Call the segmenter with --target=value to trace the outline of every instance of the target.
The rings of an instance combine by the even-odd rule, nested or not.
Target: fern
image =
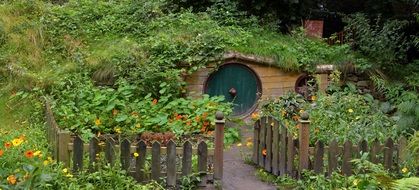
[[[419,177],[412,177],[408,178],[403,178],[395,181],[393,189],[396,190],[406,190],[419,189]]]

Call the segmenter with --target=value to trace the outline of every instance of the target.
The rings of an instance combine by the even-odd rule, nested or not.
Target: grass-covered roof
[[[172,12],[169,4],[164,1],[72,1],[63,5],[55,5],[35,0],[0,4],[0,53],[0,73],[2,77],[0,81],[4,82],[7,78],[43,85],[48,85],[68,72],[80,70],[93,70],[104,67],[111,68],[116,76],[130,76],[129,73],[138,72],[145,75],[179,70],[179,65],[189,65],[187,71],[191,72],[206,65],[212,60],[220,58],[227,52],[237,52],[247,55],[253,55],[267,58],[274,62],[264,63],[295,71],[314,71],[316,65],[323,64],[339,64],[354,61],[354,57],[347,46],[329,46],[320,39],[308,39],[302,31],[298,30],[291,34],[279,34],[274,28],[259,25],[257,18],[247,16],[239,12],[217,8],[211,8],[205,12],[193,13],[188,10],[177,12]]]

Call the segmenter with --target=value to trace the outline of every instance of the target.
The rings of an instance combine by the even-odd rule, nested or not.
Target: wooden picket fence
[[[94,137],[88,142],[84,142],[80,137],[75,135],[68,131],[60,129],[57,124],[53,115],[49,101],[45,100],[45,113],[47,137],[51,147],[52,154],[55,160],[62,162],[65,167],[71,168],[75,174],[85,168],[84,164],[88,164],[87,170],[91,172],[97,170],[98,163],[102,163],[114,165],[118,155],[122,169],[126,170],[128,174],[133,176],[138,182],[146,182],[150,180],[159,180],[164,176],[166,179],[166,184],[168,188],[175,187],[179,177],[192,174],[192,156],[197,155],[197,170],[203,179],[200,185],[204,187],[222,179],[223,169],[223,161],[224,120],[222,113],[217,113],[215,137],[215,148],[208,148],[208,144],[203,141],[199,142],[195,148],[190,141],[184,142],[179,148],[174,141],[170,140],[164,148],[159,142],[153,142],[151,148],[143,141],[131,143],[129,139],[121,139],[118,142],[111,137]],[[148,155],[151,155],[150,171],[146,171],[146,164]]]
[[[374,163],[382,163],[385,168],[389,170],[395,170],[405,161],[406,157],[405,149],[407,142],[406,138],[402,137],[398,140],[397,144],[390,138],[386,141],[384,145],[379,143],[378,140],[373,141],[370,145],[364,140],[354,145],[351,141],[347,141],[342,145],[338,145],[337,140],[333,140],[326,146],[325,142],[317,141],[314,147],[309,147],[309,128],[310,122],[307,115],[299,121],[300,125],[298,139],[294,139],[293,136],[281,122],[272,117],[263,117],[259,120],[255,122],[254,133],[253,162],[272,174],[281,176],[286,175],[296,178],[300,177],[303,170],[313,170],[315,173],[330,176],[333,171],[339,171],[345,175],[351,175],[353,167],[351,160],[360,157],[361,152],[369,154],[370,161]]]

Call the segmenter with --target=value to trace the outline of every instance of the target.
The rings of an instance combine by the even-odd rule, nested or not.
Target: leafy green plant
[[[198,188],[198,184],[202,181],[202,174],[196,173],[193,174],[185,176],[182,176],[179,181],[179,188],[183,190],[193,190]]]

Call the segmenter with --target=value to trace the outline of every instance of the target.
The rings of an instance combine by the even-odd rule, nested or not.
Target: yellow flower
[[[65,177],[72,178],[73,176],[73,175],[69,173],[65,175],[67,176]]]
[[[64,173],[68,173],[68,169],[66,168],[65,168],[61,171]]]
[[[357,186],[359,182],[358,178],[357,180],[356,178],[353,182],[354,185]]]
[[[134,126],[137,128],[141,128],[141,124],[139,123]]]
[[[50,163],[49,162],[48,160],[44,160],[43,163],[44,166],[46,166]]]
[[[404,167],[401,171],[403,172],[401,173],[407,173],[408,172],[408,168]]]
[[[246,145],[248,147],[252,147],[253,143],[251,142],[247,142]]]
[[[299,112],[299,113],[303,113],[304,111],[302,108]]]
[[[284,117],[287,113],[285,110],[281,110],[281,116]]]
[[[13,146],[18,146],[24,141],[22,139],[18,138],[14,139],[12,141]]]
[[[237,147],[241,147],[242,145],[242,143],[238,143],[237,146]]]
[[[114,131],[119,134],[121,133],[121,128],[117,127],[113,129],[115,130]]]
[[[101,121],[98,117],[97,119],[96,117],[95,124],[97,126],[101,125]]]
[[[51,162],[53,161],[52,157],[47,157],[47,159],[50,163]]]
[[[348,109],[349,114],[350,113],[353,113],[353,109]]]
[[[42,156],[41,151],[37,150],[39,151],[35,151],[33,155],[36,156]]]
[[[132,155],[134,155],[134,157],[138,157],[140,155],[136,152]]]
[[[311,96],[311,100],[314,101],[318,98],[315,96]]]

